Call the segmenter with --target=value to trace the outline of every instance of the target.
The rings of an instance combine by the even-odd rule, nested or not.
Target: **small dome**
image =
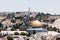
[[[42,26],[42,23],[40,21],[36,20],[35,21],[31,21],[31,26]]]

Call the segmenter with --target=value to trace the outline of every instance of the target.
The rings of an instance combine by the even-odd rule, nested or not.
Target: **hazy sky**
[[[59,14],[60,14],[60,0],[0,0],[0,12],[3,11],[1,12],[7,11],[5,12],[10,12],[15,11],[13,12],[20,11],[28,11],[29,6],[31,9],[31,11],[43,12],[47,13],[47,12],[52,14],[56,14],[54,13]]]

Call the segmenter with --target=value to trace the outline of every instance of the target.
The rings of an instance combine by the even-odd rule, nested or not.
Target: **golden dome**
[[[35,21],[31,21],[31,25],[34,26],[42,26],[42,23],[40,21],[36,20]]]

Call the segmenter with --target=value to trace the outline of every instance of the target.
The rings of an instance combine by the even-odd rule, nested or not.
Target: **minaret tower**
[[[29,8],[29,15],[30,13],[30,6]]]

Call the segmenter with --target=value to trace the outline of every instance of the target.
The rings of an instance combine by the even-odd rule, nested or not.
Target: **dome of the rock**
[[[31,26],[42,26],[42,23],[40,21],[36,20],[35,21],[31,21]]]

